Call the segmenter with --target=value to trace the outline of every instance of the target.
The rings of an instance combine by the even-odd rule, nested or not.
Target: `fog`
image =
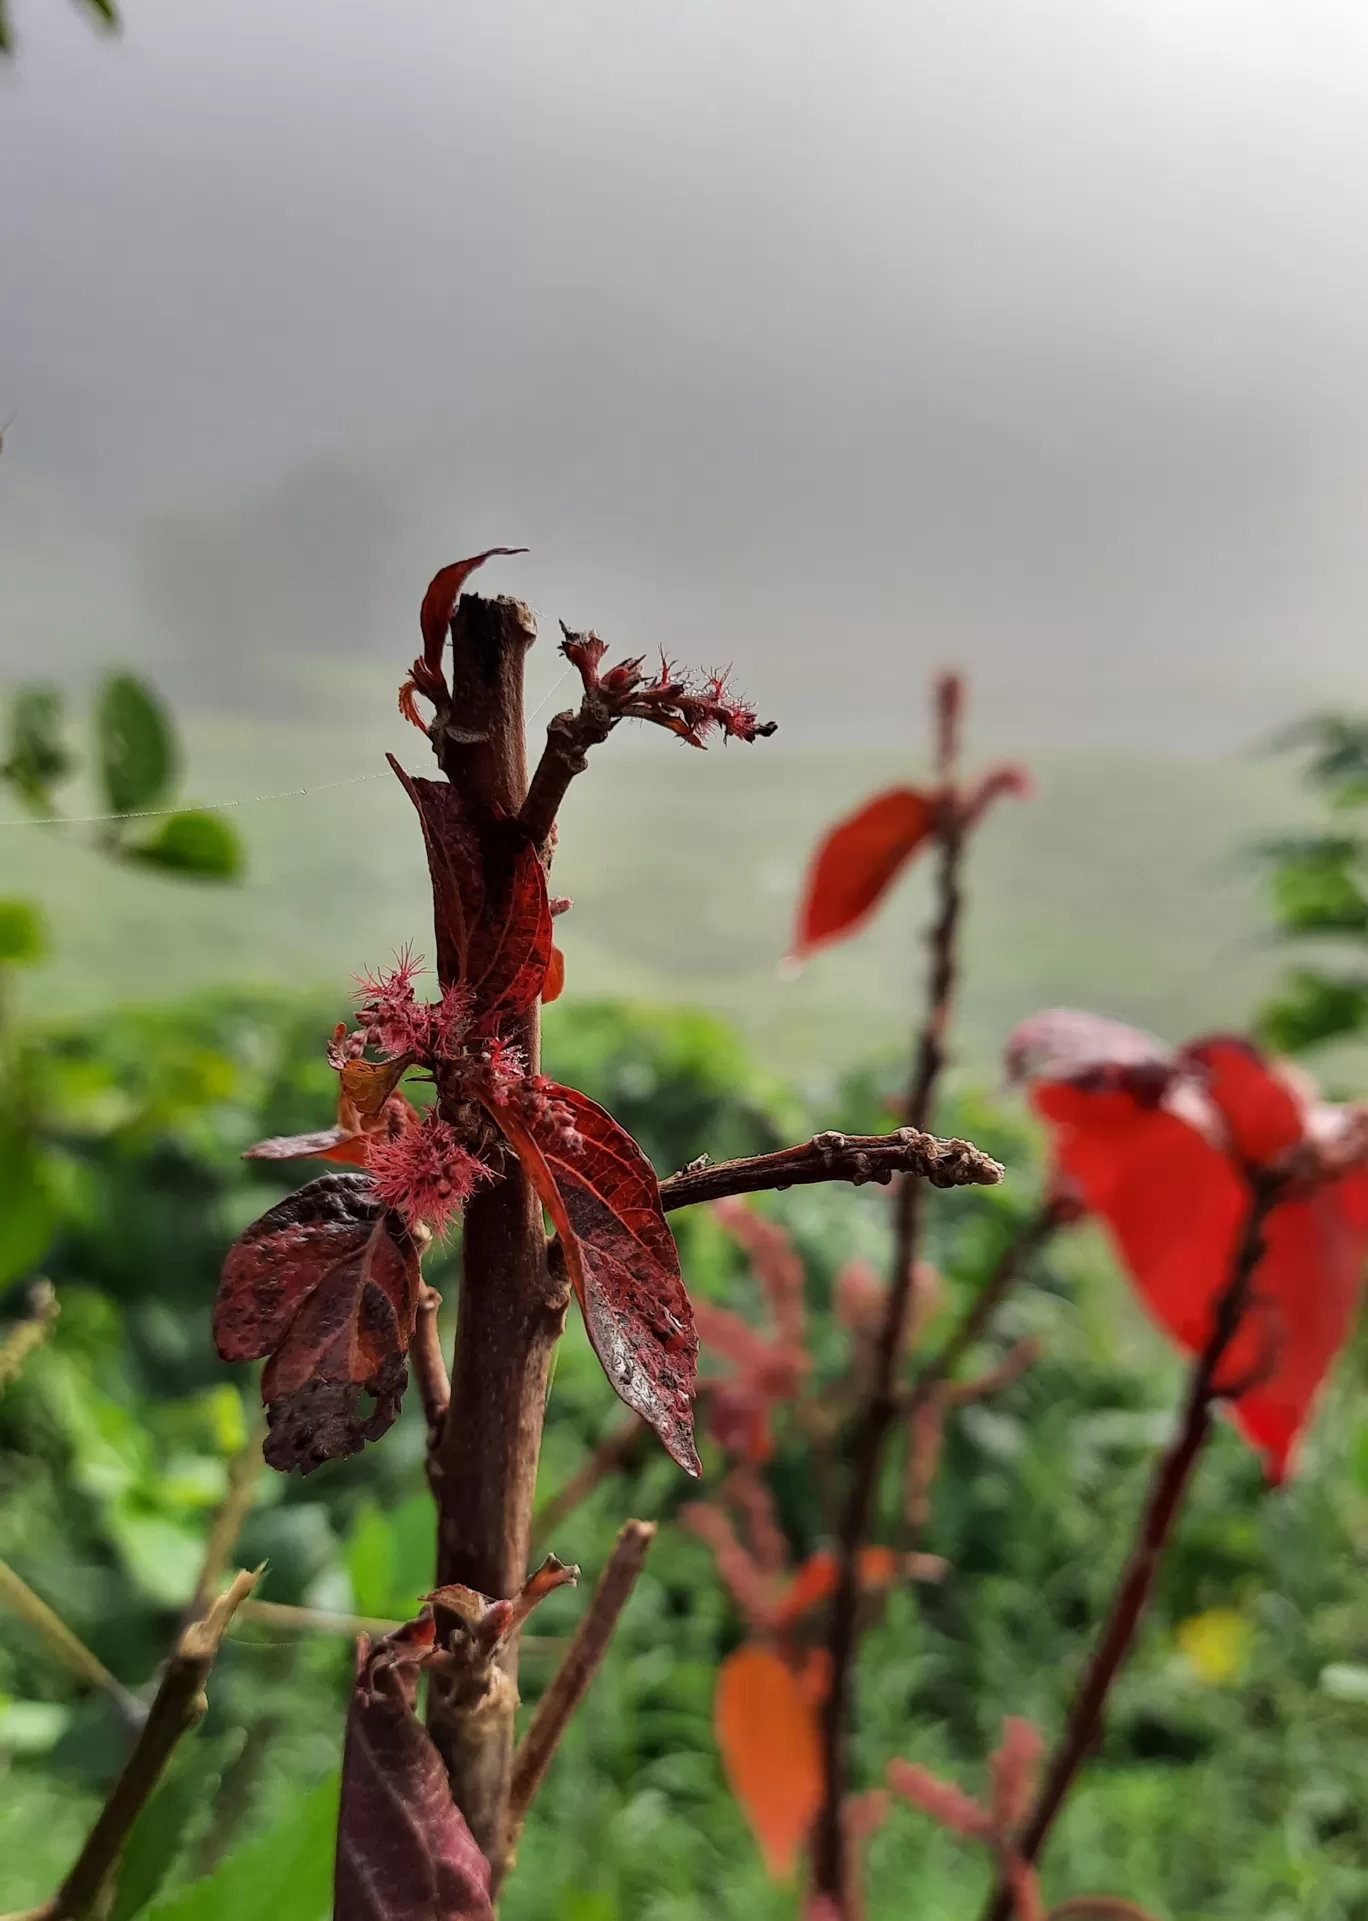
[[[849,0],[840,8],[803,0],[391,0],[128,0],[113,42],[61,0],[15,0],[18,56],[0,76],[0,416],[18,411],[0,459],[0,670],[78,678],[110,656],[147,662],[188,704],[300,715],[326,681],[335,701],[390,687],[414,640],[420,588],[439,563],[492,542],[530,546],[489,581],[634,651],[660,646],[709,664],[727,660],[790,742],[890,741],[915,724],[919,681],[946,660],[974,671],[985,732],[1022,743],[1225,752],[1308,705],[1367,696],[1368,496],[1368,15],[1355,0]]]

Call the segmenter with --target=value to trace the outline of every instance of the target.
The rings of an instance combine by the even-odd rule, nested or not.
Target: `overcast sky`
[[[0,76],[0,415],[18,409],[0,464],[0,666],[38,655],[57,673],[131,651],[215,696],[211,655],[295,647],[313,616],[386,681],[410,645],[425,575],[458,553],[498,541],[534,549],[490,581],[627,646],[737,662],[746,686],[793,740],[887,738],[913,720],[920,678],[947,659],[975,670],[988,732],[1099,745],[1229,748],[1266,722],[1327,698],[1368,699],[1368,7],[1341,0],[449,0],[125,0],[123,36],[110,42],[63,0],[12,0],[19,56]]]

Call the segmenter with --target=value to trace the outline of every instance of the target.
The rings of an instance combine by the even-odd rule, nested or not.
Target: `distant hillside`
[[[903,1046],[923,965],[918,936],[927,910],[923,876],[904,888],[862,938],[817,957],[796,983],[777,980],[804,855],[822,823],[873,789],[913,770],[891,754],[787,753],[770,745],[693,755],[664,740],[614,740],[570,794],[555,878],[576,906],[560,925],[571,997],[610,993],[694,1003],[734,1021],[759,1060],[794,1079]],[[1255,875],[1241,849],[1300,810],[1290,768],[1277,764],[1054,756],[1037,763],[1038,798],[999,806],[978,842],[972,876],[962,1034],[965,1067],[988,1076],[1004,1031],[1022,1014],[1055,1001],[1088,1004],[1175,1034],[1243,1018],[1276,969],[1278,957],[1263,944]],[[250,848],[251,878],[241,890],[203,892],[113,870],[72,843],[81,829],[0,828],[5,890],[41,897],[52,920],[56,959],[25,991],[34,1009],[90,1008],[117,998],[176,995],[213,982],[267,982],[345,996],[351,970],[381,962],[406,938],[431,952],[423,853],[406,800],[389,776],[320,792],[320,784],[383,768],[378,738],[221,726],[191,730],[195,795],[206,800],[309,786],[309,795],[240,808],[234,817]],[[422,743],[399,737],[400,750],[416,764]]]

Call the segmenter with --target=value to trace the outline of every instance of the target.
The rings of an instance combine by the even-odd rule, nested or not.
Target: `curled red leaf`
[[[545,872],[534,848],[512,821],[479,822],[465,809],[455,788],[447,782],[411,776],[390,756],[390,763],[415,806],[422,825],[433,891],[439,982],[444,989],[460,987],[468,994],[471,1021],[486,1024],[525,1012],[540,997],[551,963],[553,939]]]
[[[420,623],[424,644],[424,663],[430,672],[441,675],[443,648],[456,605],[465,582],[472,573],[492,557],[516,555],[528,551],[523,548],[496,547],[444,567],[434,576],[425,593],[420,612]]]
[[[225,1362],[270,1358],[262,1379],[262,1398],[268,1409],[267,1462],[284,1472],[297,1466],[305,1475],[327,1460],[347,1457],[386,1431],[397,1416],[407,1381],[406,1353],[414,1327],[420,1277],[416,1249],[401,1221],[378,1204],[370,1181],[357,1174],[327,1174],[272,1208],[238,1237],[226,1257],[213,1320],[215,1346]],[[363,1395],[374,1402],[369,1415],[360,1410]]]
[[[896,788],[880,793],[830,830],[818,847],[810,866],[791,955],[799,961],[818,947],[850,933],[869,916],[909,858],[928,840],[934,830],[938,804],[935,795],[912,788]]]
[[[690,1302],[682,1281],[677,1250],[663,1213],[656,1174],[638,1145],[606,1112],[582,1094],[544,1079],[487,1085],[483,1103],[520,1158],[557,1230],[591,1344],[614,1391],[652,1426],[673,1458],[692,1475],[700,1471],[693,1439],[692,1409],[698,1345]]]
[[[334,1921],[493,1921],[489,1865],[452,1798],[443,1761],[414,1711],[418,1673],[435,1657],[432,1611],[425,1608],[418,1619],[372,1645],[363,1635],[358,1642],[357,1673],[347,1719],[336,1852]]]
[[[1278,1074],[1257,1047],[1241,1036],[1216,1035],[1186,1044],[1177,1058],[1200,1071],[1209,1097],[1225,1123],[1236,1158],[1252,1166],[1268,1165],[1303,1139],[1305,1118],[1302,1102],[1288,1080]]]

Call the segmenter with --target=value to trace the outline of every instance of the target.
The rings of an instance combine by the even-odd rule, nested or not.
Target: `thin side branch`
[[[631,1519],[622,1527],[613,1551],[558,1670],[540,1700],[514,1759],[509,1797],[508,1846],[514,1848],[528,1810],[568,1724],[583,1699],[602,1662],[612,1636],[641,1571],[656,1530],[654,1523]]]
[[[257,1487],[264,1465],[262,1446],[267,1430],[264,1411],[259,1414],[245,1443],[229,1465],[227,1494],[213,1518],[197,1583],[184,1618],[187,1624],[202,1617],[221,1587],[225,1572],[254,1501]]]
[[[207,1707],[203,1689],[230,1620],[255,1587],[262,1570],[250,1574],[242,1571],[201,1620],[191,1624],[183,1633],[175,1653],[168,1662],[141,1733],[73,1867],[55,1898],[36,1913],[41,1921],[82,1921],[94,1912],[133,1823],[154,1790],[178,1741],[200,1721]]]
[[[595,702],[587,693],[579,710],[567,710],[554,716],[548,725],[546,743],[531,780],[519,819],[535,843],[542,846],[549,838],[566,793],[574,777],[587,769],[589,748],[606,741],[618,718],[601,701]]]
[[[145,1708],[75,1635],[44,1600],[5,1562],[0,1561],[0,1603],[28,1624],[67,1668],[87,1684],[110,1694],[130,1728],[139,1728],[147,1717]]]
[[[1072,1785],[1098,1737],[1111,1688],[1132,1647],[1193,1471],[1212,1429],[1220,1365],[1240,1325],[1249,1301],[1254,1274],[1264,1251],[1264,1225],[1281,1189],[1276,1179],[1254,1177],[1245,1223],[1234,1256],[1230,1277],[1215,1310],[1211,1337],[1193,1367],[1180,1430],[1158,1464],[1153,1477],[1140,1530],[1116,1591],[1103,1631],[1034,1807],[1016,1846],[1024,1862],[1035,1865]],[[985,1911],[985,1921],[1011,1921],[1014,1896],[1006,1886],[998,1886]]]
[[[33,1283],[29,1293],[29,1311],[0,1343],[0,1392],[18,1376],[28,1359],[49,1337],[55,1325],[60,1310],[52,1284],[44,1278]]]
[[[990,1186],[1002,1182],[1003,1166],[963,1140],[944,1140],[910,1125],[888,1135],[855,1136],[832,1132],[817,1133],[809,1142],[768,1154],[711,1165],[691,1166],[661,1182],[662,1205],[666,1211],[741,1194],[830,1181],[885,1184],[900,1173],[942,1188],[971,1185]]]
[[[618,1424],[599,1442],[583,1465],[562,1488],[548,1498],[535,1512],[533,1524],[533,1547],[539,1547],[594,1490],[609,1475],[625,1470],[643,1449],[651,1433],[640,1417],[632,1414]]]
[[[410,1357],[427,1425],[429,1469],[433,1466],[441,1441],[450,1402],[450,1386],[437,1319],[442,1297],[437,1290],[424,1282],[419,1291],[415,1331],[410,1347]]]
[[[848,1738],[859,1627],[857,1557],[871,1524],[883,1451],[900,1415],[897,1376],[913,1294],[925,1185],[907,1177],[896,1187],[894,1258],[884,1321],[875,1347],[870,1394],[855,1436],[849,1494],[839,1531],[840,1571],[828,1642],[830,1680],[821,1716],[824,1797],[815,1828],[813,1854],[815,1885],[841,1914],[851,1880],[842,1810],[848,1783]],[[941,1069],[955,981],[957,940],[962,900],[960,882],[963,836],[953,789],[961,683],[947,675],[937,685],[937,772],[944,797],[938,825],[937,915],[931,931],[927,1013],[919,1035],[906,1110],[907,1132],[920,1133],[929,1117]]]

